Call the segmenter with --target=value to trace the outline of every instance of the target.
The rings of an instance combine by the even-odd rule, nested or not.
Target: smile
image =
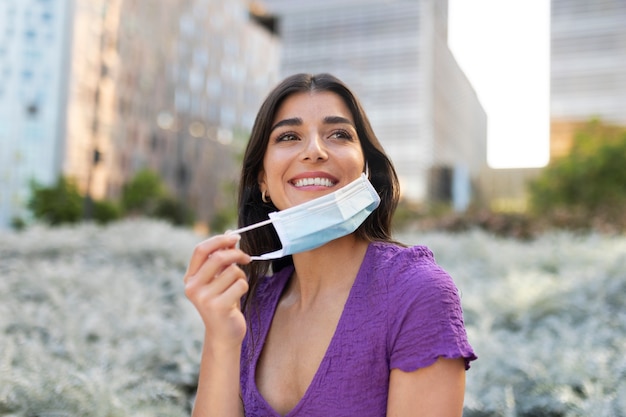
[[[311,186],[320,186],[331,187],[336,183],[327,178],[321,178],[318,177],[314,178],[306,178],[298,179],[293,182],[294,186],[298,187]]]

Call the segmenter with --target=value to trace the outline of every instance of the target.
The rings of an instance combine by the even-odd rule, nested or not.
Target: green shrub
[[[51,225],[57,225],[65,223],[75,223],[81,220],[83,216],[83,199],[79,193],[76,183],[71,179],[60,176],[55,184],[49,187],[45,187],[33,180],[30,185],[31,191],[31,196],[27,204],[28,209],[30,210],[35,218]]]
[[[551,162],[537,179],[531,182],[529,186],[531,207],[534,212],[541,215],[550,215],[561,212],[576,214],[577,218],[590,220],[599,216],[606,221],[617,220],[626,210],[626,129],[604,125],[598,121],[592,121],[576,134],[569,154]]]
[[[93,218],[96,222],[101,224],[105,224],[118,219],[122,217],[122,211],[118,204],[107,200],[93,201]]]
[[[160,198],[156,201],[155,208],[151,216],[154,217],[166,220],[174,225],[183,226],[187,226],[193,224],[194,218],[194,214],[185,203],[170,196]]]
[[[161,199],[167,196],[166,188],[160,177],[152,170],[144,169],[137,172],[133,178],[129,182],[124,185],[122,192],[122,204],[126,212],[142,214],[149,216],[154,214]]]
[[[227,230],[231,228],[236,228],[237,222],[237,212],[235,207],[228,207],[220,210],[215,213],[212,218],[209,226],[211,231],[218,233],[222,233]]]
[[[27,225],[26,221],[21,217],[17,216],[12,218],[10,223],[12,231],[13,230],[17,231],[21,231],[25,229]]]

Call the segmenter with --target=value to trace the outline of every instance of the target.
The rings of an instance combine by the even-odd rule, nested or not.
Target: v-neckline
[[[316,386],[319,379],[321,370],[327,367],[329,352],[332,352],[343,330],[346,313],[354,303],[352,301],[354,297],[355,290],[363,279],[362,276],[367,274],[366,261],[370,257],[368,256],[374,245],[370,241],[351,288],[347,297],[336,327],[320,363],[311,381],[304,394],[292,409],[287,412],[283,417],[289,417],[300,410],[307,401],[312,389]],[[274,296],[271,314],[271,318],[265,326],[259,349],[255,349],[252,370],[252,381],[254,381],[254,389],[255,393],[261,400],[266,407],[273,412],[275,417],[281,417],[281,414],[276,411],[267,401],[258,388],[256,380],[258,363],[270,330],[280,299],[280,297],[294,271],[294,267],[290,266],[290,271],[282,277],[283,281],[277,286],[281,289],[275,293],[278,294]]]

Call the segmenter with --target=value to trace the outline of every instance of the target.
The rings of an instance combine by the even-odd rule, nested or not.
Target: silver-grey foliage
[[[188,394],[185,389],[195,384],[202,329],[195,312],[183,296],[181,278],[193,246],[200,238],[188,232],[174,229],[163,223],[134,221],[121,223],[105,228],[89,225],[60,229],[34,228],[22,233],[1,235],[0,260],[0,415],[42,416],[188,416]]]
[[[0,232],[0,416],[41,417],[64,416],[98,417],[187,416],[196,380],[204,327],[195,311],[183,295],[182,276],[194,245],[203,237],[156,221],[128,220],[105,227],[90,225],[53,229],[37,226],[23,232]],[[531,242],[497,238],[478,231],[460,234],[416,233],[398,237],[407,243],[424,243],[433,249],[440,264],[452,274],[461,292],[468,333],[479,357],[467,375],[466,417],[493,416],[594,416],[603,417],[626,416],[626,237],[548,233]]]

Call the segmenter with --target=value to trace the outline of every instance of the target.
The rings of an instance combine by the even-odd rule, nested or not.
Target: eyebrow
[[[323,120],[325,124],[347,124],[354,127],[354,126],[353,122],[346,118],[341,116],[327,116]]]
[[[270,132],[271,132],[277,128],[283,126],[299,126],[303,124],[303,122],[301,118],[295,117],[296,118],[292,118],[284,119],[278,122],[271,127]]]
[[[271,127],[270,132],[281,126],[299,126],[303,124],[303,120],[297,116],[293,118],[283,119],[275,124]],[[323,120],[323,124],[347,124],[354,127],[353,122],[346,118],[341,116],[326,116]]]

